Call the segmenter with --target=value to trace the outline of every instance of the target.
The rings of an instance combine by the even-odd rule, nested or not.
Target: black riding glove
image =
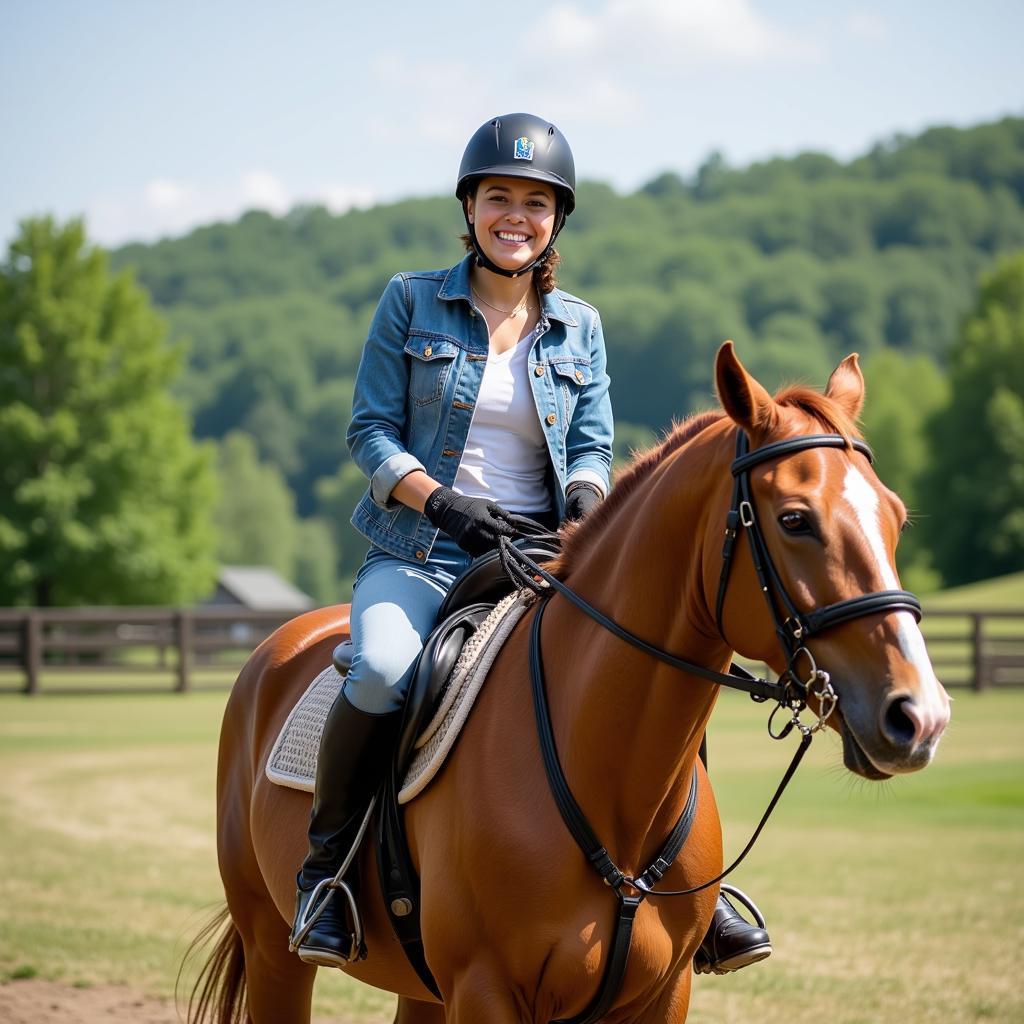
[[[475,558],[497,547],[501,536],[516,537],[516,531],[508,515],[496,504],[486,499],[463,496],[446,486],[439,486],[428,497],[423,511],[430,522],[456,541],[458,546]]]
[[[563,523],[577,521],[583,518],[604,499],[599,487],[589,482],[583,481],[577,481],[569,485],[566,494],[566,505]]]

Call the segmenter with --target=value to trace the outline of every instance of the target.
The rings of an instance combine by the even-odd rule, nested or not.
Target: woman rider
[[[575,161],[559,129],[532,114],[511,114],[480,126],[465,149],[456,189],[466,219],[468,256],[450,270],[400,274],[391,280],[377,308],[357,373],[348,446],[370,483],[351,520],[372,544],[354,583],[350,622],[354,652],[348,676],[326,720],[320,747],[306,859],[297,877],[296,932],[317,882],[334,877],[355,840],[365,811],[388,766],[413,668],[447,590],[473,559],[515,533],[507,512],[525,515],[550,528],[582,517],[607,494],[612,450],[612,418],[603,334],[596,309],[555,287],[556,238],[575,205]],[[767,954],[767,934],[749,925],[722,899],[709,934],[711,967],[729,962],[729,970]],[[342,967],[352,955],[352,937],[342,899],[331,899],[297,948],[304,962]]]

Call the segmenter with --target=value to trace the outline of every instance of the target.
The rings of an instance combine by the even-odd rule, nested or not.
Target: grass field
[[[1019,970],[1024,924],[1024,692],[959,695],[936,765],[919,775],[878,786],[860,782],[841,770],[837,740],[819,738],[750,861],[735,880],[757,897],[768,919],[777,952],[770,961],[732,977],[697,979],[690,1022],[828,1022],[835,1024],[949,1024],[962,1021],[1019,1023],[1024,1017]],[[84,985],[118,981],[158,994],[170,992],[182,950],[220,893],[213,848],[213,785],[216,739],[225,694],[0,698],[0,978],[37,975]],[[711,766],[726,827],[727,852],[742,846],[792,751],[791,742],[774,743],[764,735],[764,710],[733,694],[724,695],[710,734]],[[390,1021],[391,998],[333,976],[318,981],[317,1013]]]
[[[1024,572],[1017,573],[952,588],[927,596],[923,599],[926,611],[946,609],[959,610],[963,609],[994,610],[1024,610]]]

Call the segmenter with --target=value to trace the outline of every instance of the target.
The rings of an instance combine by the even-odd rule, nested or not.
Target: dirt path
[[[0,1020],[5,1024],[182,1024],[182,1020],[171,1001],[152,997],[121,986],[99,986],[80,988],[39,979],[14,980],[0,986]],[[330,1021],[318,1020],[312,1024],[347,1024],[345,1019],[334,1018]]]

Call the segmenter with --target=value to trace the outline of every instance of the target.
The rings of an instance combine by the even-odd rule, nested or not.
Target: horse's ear
[[[824,395],[837,403],[847,413],[851,420],[857,421],[863,406],[865,386],[863,376],[859,367],[858,354],[854,353],[845,358],[833,372],[828,381]]]
[[[749,433],[758,433],[768,431],[774,426],[778,413],[775,401],[763,386],[745,370],[735,353],[733,341],[725,341],[719,349],[716,359],[716,387],[721,404],[732,420]]]

